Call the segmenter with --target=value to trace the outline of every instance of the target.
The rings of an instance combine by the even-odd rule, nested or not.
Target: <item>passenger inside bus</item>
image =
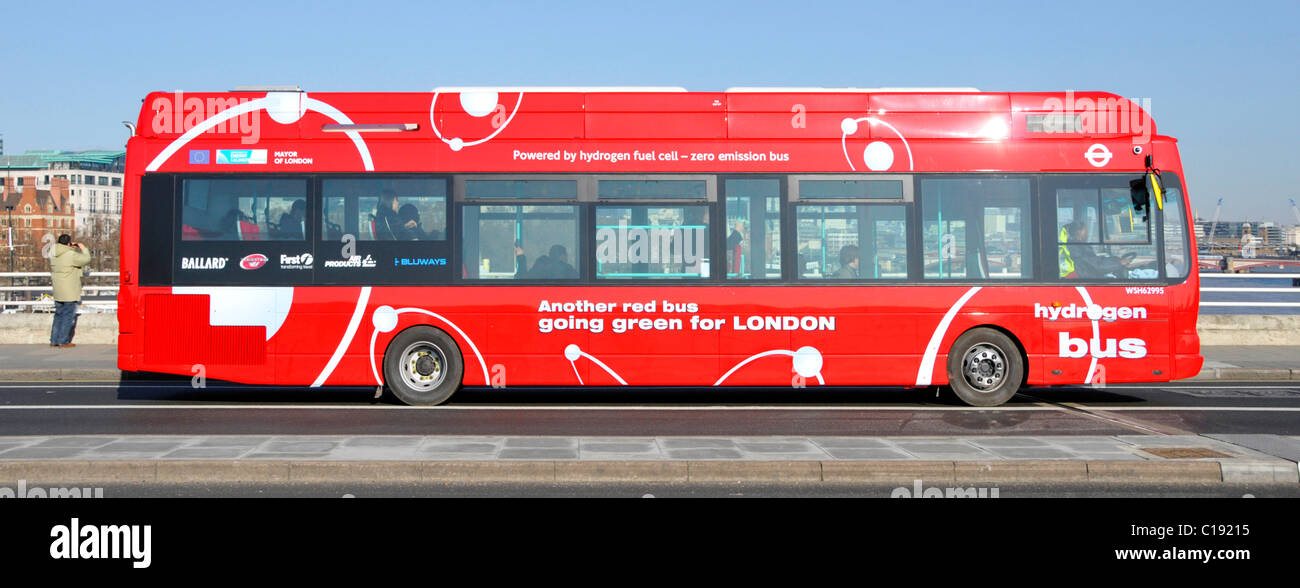
[[[532,268],[517,277],[532,279],[575,279],[579,277],[576,269],[567,262],[567,249],[562,245],[556,244],[551,247],[548,255],[544,255],[535,261]],[[517,267],[522,268],[526,267],[526,256],[517,242],[515,247]]]
[[[425,231],[422,225],[418,208],[414,204],[408,203],[401,206],[397,214],[398,224],[396,230],[397,240],[423,240],[432,239],[441,240],[443,237],[440,231],[435,230]]]
[[[384,190],[381,194],[374,217],[374,239],[379,240],[396,240],[401,224],[398,219],[399,206],[395,192],[391,190]]]
[[[839,279],[858,279],[860,276],[859,272],[860,260],[860,251],[858,246],[854,245],[846,245],[841,250],[839,254],[840,267],[833,277]]]
[[[742,220],[737,219],[731,232],[728,236],[726,243],[726,248],[728,260],[728,275],[737,276],[741,275],[743,270],[743,264],[744,224]]]
[[[278,238],[285,239],[300,240],[304,238],[305,200],[298,199],[293,202],[289,211],[281,215],[277,231],[276,233]]]

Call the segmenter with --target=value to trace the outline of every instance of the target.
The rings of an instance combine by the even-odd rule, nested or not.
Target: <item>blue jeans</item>
[[[50,341],[52,345],[59,345],[71,343],[74,335],[77,318],[77,310],[78,302],[62,302],[56,301]]]

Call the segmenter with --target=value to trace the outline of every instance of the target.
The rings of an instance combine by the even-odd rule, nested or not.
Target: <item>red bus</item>
[[[1133,101],[1102,92],[983,92],[972,89],[737,89],[693,93],[673,88],[442,88],[426,93],[313,93],[290,87],[147,95],[127,152],[119,306],[119,368],[181,374],[252,384],[383,387],[410,404],[439,404],[462,386],[947,386],[969,405],[998,406],[1023,386],[1169,381],[1199,372],[1197,266],[1178,147]]]

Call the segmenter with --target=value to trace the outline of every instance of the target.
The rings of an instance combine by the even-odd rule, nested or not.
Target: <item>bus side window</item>
[[[1056,215],[1055,234],[1058,275],[1063,280],[1103,280],[1156,279],[1156,249],[1150,238],[1150,224],[1132,209],[1128,188],[1090,187],[1055,189],[1055,207]]]
[[[393,178],[331,178],[323,181],[323,221],[328,233],[332,225],[339,233],[356,235],[359,241],[438,241],[446,239],[447,207],[446,181],[438,178],[397,177]]]
[[[302,229],[287,232],[279,229],[288,219],[305,218],[306,181],[299,179],[277,178],[250,178],[228,179],[188,178],[183,181],[181,231],[181,241],[300,241],[305,239]]]
[[[780,216],[781,190],[780,181],[773,179],[729,179],[725,181],[726,201],[726,235],[725,247],[726,275],[728,279],[781,279],[781,249]]]
[[[799,260],[798,275],[802,279],[872,280],[905,280],[908,276],[907,228],[905,218],[905,206],[898,204],[867,205],[799,205],[797,209]]]
[[[576,280],[581,276],[578,267],[579,252],[578,207],[570,205],[466,205],[463,210],[463,229],[462,242],[464,279],[487,279]]]
[[[990,178],[986,179],[926,179],[921,182],[921,201],[924,278],[929,279],[952,279],[970,281],[1025,279],[1033,277],[1033,243],[1030,213],[1030,180],[1023,178]]]
[[[1186,220],[1182,212],[1183,204],[1181,191],[1176,188],[1167,188],[1164,200],[1162,236],[1165,260],[1165,275],[1170,278],[1180,279],[1187,277],[1190,265],[1193,261],[1188,253],[1186,234]]]

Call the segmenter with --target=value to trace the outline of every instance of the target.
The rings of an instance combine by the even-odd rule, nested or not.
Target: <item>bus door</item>
[[[1050,294],[1035,302],[1034,314],[1044,325],[1047,377],[1050,382],[1102,384],[1108,379],[1155,380],[1167,377],[1171,368],[1168,341],[1170,310],[1163,295],[1163,254],[1155,228],[1158,210],[1135,207],[1130,191],[1130,181],[1139,175],[1047,176],[1041,184],[1043,199],[1045,260],[1062,287],[1043,290]]]

